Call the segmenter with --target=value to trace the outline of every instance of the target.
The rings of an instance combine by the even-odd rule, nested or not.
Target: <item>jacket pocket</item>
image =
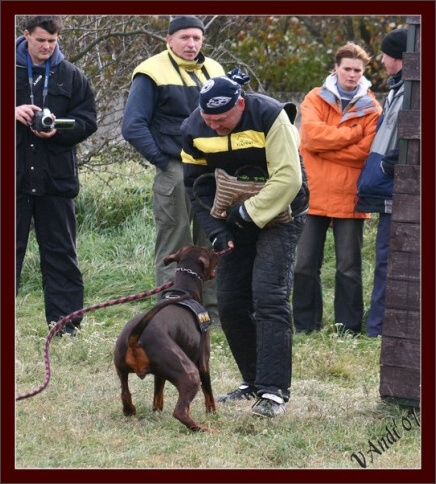
[[[75,150],[70,149],[72,148],[59,145],[50,145],[48,148],[49,153],[48,164],[51,177],[60,179],[72,177],[77,177],[77,159]]]

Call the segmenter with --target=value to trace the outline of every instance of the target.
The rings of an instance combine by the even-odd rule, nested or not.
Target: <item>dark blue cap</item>
[[[199,103],[200,107],[205,114],[220,114],[234,108],[241,93],[241,85],[225,76],[212,78],[205,83],[200,92],[199,99]]]

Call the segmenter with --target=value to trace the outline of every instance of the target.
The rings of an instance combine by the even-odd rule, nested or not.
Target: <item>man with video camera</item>
[[[23,35],[16,39],[16,287],[17,293],[32,221],[40,253],[40,264],[44,294],[46,320],[49,326],[61,317],[83,308],[83,279],[78,264],[76,248],[76,220],[74,199],[79,191],[76,145],[86,139],[97,130],[95,100],[89,82],[80,69],[66,60],[58,45],[58,37],[62,27],[62,19],[56,16],[34,16],[28,18]],[[81,317],[65,327],[66,333],[73,334],[79,326]]]

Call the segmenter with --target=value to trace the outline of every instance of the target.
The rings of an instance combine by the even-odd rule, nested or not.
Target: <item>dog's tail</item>
[[[175,304],[191,297],[188,293],[175,297],[167,298],[162,300],[149,310],[133,328],[127,337],[127,347],[133,348],[137,346],[137,343],[142,333],[148,324],[157,313],[165,307],[171,304]]]

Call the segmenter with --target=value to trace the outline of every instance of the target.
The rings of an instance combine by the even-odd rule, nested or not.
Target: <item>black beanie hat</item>
[[[407,29],[398,29],[389,33],[383,40],[381,46],[381,51],[386,54],[395,59],[402,59],[403,54],[407,49]]]
[[[179,30],[193,28],[198,28],[204,33],[205,28],[203,22],[195,16],[179,16],[175,17],[170,21],[168,29],[168,34],[171,35]]]

